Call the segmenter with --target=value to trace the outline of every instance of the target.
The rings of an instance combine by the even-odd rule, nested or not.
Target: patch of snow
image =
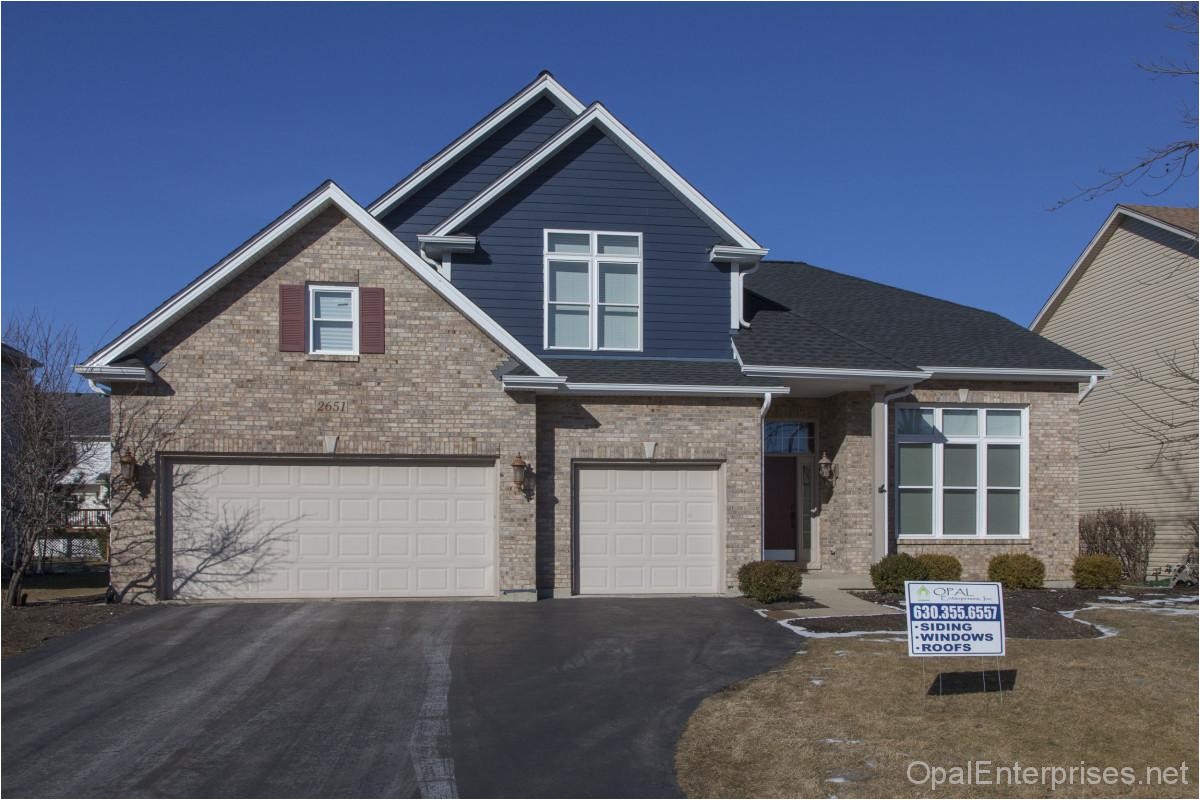
[[[821,740],[823,744],[836,745],[858,745],[863,743],[863,740],[859,739],[826,738],[825,738]]]
[[[850,782],[850,778],[840,775],[835,775],[826,779],[826,783],[845,784]]]
[[[1084,608],[1057,612],[1063,616],[1074,621],[1090,626],[1097,630],[1100,634],[1099,638],[1110,638],[1118,635],[1119,631],[1116,629],[1102,624],[1076,618],[1076,613],[1102,607],[1100,606],[1090,605]]]
[[[780,623],[793,632],[803,637],[816,639],[825,638],[851,638],[865,636],[895,636],[904,632],[890,631],[865,631],[831,632],[812,631],[800,625],[788,624],[797,620],[780,621]]]
[[[1100,596],[1096,599],[1103,601],[1110,601],[1123,603],[1128,602],[1134,602],[1136,598],[1125,596]]]
[[[834,654],[839,657],[844,657],[850,655],[850,651],[842,650],[837,650]]]
[[[825,680],[821,678],[813,677],[810,679],[810,683],[815,686],[822,686],[825,684]]]

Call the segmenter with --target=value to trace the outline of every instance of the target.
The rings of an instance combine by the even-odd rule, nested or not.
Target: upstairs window
[[[310,285],[308,302],[310,329],[309,334],[310,352],[314,354],[334,354],[353,355],[358,354],[359,334],[359,314],[358,287]]]
[[[902,406],[895,408],[894,488],[896,525],[899,537],[1008,538],[1028,536],[1028,463],[1027,408],[933,407]]]
[[[642,237],[640,233],[546,230],[544,243],[544,342],[547,349],[619,351],[640,351],[642,347]]]

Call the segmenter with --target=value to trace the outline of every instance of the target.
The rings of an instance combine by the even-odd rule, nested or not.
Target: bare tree
[[[1200,440],[1200,426],[1196,423],[1200,412],[1200,343],[1193,341],[1189,352],[1155,350],[1157,362],[1145,367],[1124,363],[1116,358],[1111,360],[1115,374],[1125,379],[1113,385],[1124,401],[1123,411],[1127,430],[1137,436],[1128,446],[1140,449],[1148,444],[1153,445],[1153,453],[1144,468],[1193,463]],[[1110,444],[1105,449],[1112,452],[1121,448]]]
[[[199,489],[222,465],[172,464],[163,466],[158,455],[179,448],[196,407],[163,402],[160,396],[133,394],[112,396],[112,446],[115,459],[124,455],[138,465],[133,481],[124,479],[114,470],[109,512],[118,533],[110,544],[110,567],[121,576],[119,589],[114,586],[113,597],[119,601],[153,595],[161,580],[167,582],[174,597],[184,592],[221,594],[221,588],[264,577],[281,554],[293,520],[264,517],[256,503],[214,506]],[[160,548],[170,549],[170,574],[160,575]],[[170,540],[159,539],[160,513],[169,521]],[[162,495],[156,509],[153,492]]]
[[[1144,195],[1151,196],[1163,194],[1179,182],[1196,174],[1197,140],[1197,113],[1195,107],[1187,105],[1195,96],[1194,89],[1179,113],[1187,134],[1178,140],[1150,147],[1131,165],[1115,170],[1101,170],[1104,179],[1088,186],[1080,187],[1076,193],[1057,202],[1052,211],[1082,198],[1090,200],[1121,188],[1142,185]],[[1195,58],[1196,42],[1198,31],[1198,5],[1193,2],[1177,2],[1172,5],[1171,20],[1167,27],[1188,36],[1189,54],[1186,60],[1180,61],[1170,59],[1137,64],[1139,68],[1150,74],[1154,78],[1187,78],[1195,85],[1198,72]]]
[[[73,329],[53,323],[34,313],[10,323],[4,334],[5,344],[21,352],[4,371],[2,406],[2,483],[0,507],[3,531],[3,566],[9,577],[5,605],[20,605],[24,580],[35,559],[37,542],[46,534],[64,527],[71,504],[71,477],[89,456],[87,448],[81,445],[80,433],[94,429],[94,422],[80,418],[78,409],[69,403],[69,393],[76,383],[73,369],[78,353],[77,340]]]

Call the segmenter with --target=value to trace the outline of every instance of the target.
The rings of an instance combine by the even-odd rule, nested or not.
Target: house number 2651
[[[318,401],[317,412],[344,412],[346,408],[346,401],[342,400],[340,401]]]

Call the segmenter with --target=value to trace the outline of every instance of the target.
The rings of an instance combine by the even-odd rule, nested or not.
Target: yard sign
[[[941,582],[905,581],[908,640],[908,654],[915,657],[972,656],[1005,656],[1005,647],[1002,589],[1001,584],[993,582]]]

